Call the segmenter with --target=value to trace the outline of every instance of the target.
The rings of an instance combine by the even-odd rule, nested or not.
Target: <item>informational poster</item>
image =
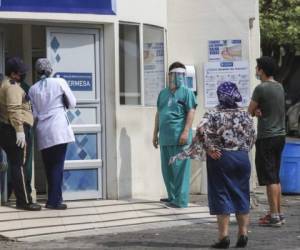
[[[205,107],[209,108],[218,105],[218,100],[216,91],[218,86],[222,83],[228,81],[232,82],[236,84],[242,96],[242,102],[238,104],[243,107],[248,106],[250,99],[250,88],[249,69],[249,65],[247,61],[237,61],[233,62],[209,62],[205,64],[204,69],[204,83],[205,103]]]
[[[164,54],[164,42],[156,42],[154,43],[144,43],[144,81],[145,91],[144,89],[145,97],[145,106],[156,106],[156,103],[159,92],[164,88],[165,84],[165,77]]]
[[[237,39],[235,40],[211,40],[208,45],[209,47],[209,61],[238,61],[242,60],[242,44],[241,40]]]

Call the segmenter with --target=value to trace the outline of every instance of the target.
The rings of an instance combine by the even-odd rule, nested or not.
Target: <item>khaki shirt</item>
[[[11,83],[9,78],[5,77],[0,85],[0,121],[7,124],[11,124],[15,128],[16,132],[24,132],[23,124],[25,123],[31,126],[33,125],[33,119],[31,107],[29,100],[27,100],[24,90],[20,87],[19,83]]]

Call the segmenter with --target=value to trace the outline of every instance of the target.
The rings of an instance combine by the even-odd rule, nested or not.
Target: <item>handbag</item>
[[[69,103],[66,95],[64,93],[62,96],[63,100],[63,104],[66,109],[69,109]]]

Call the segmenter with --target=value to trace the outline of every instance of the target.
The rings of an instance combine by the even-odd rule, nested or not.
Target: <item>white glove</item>
[[[26,144],[26,141],[24,132],[17,132],[16,135],[16,143],[18,147],[24,148]]]

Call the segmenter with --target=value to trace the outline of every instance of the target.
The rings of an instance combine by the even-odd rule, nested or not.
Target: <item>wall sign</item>
[[[218,105],[218,100],[216,91],[218,86],[225,81],[230,81],[236,84],[242,96],[242,102],[238,104],[243,107],[248,106],[250,99],[250,88],[249,69],[249,65],[247,61],[238,61],[236,62],[209,62],[205,64],[204,69],[205,107],[209,108]]]
[[[235,40],[211,40],[208,45],[209,47],[209,61],[233,61],[242,60],[242,44],[241,40],[237,39]]]
[[[0,11],[8,11],[31,12],[44,12],[67,13],[80,13],[101,14],[112,15],[116,14],[116,6],[115,4],[116,0],[0,0]]]
[[[59,77],[64,78],[67,82],[69,86],[72,91],[92,91],[92,73],[72,73],[62,72],[59,72],[55,73],[54,77]]]
[[[155,106],[160,91],[164,88],[165,84],[165,80],[164,49],[164,42],[156,42],[152,43],[144,43],[144,71],[145,93],[145,106]]]

